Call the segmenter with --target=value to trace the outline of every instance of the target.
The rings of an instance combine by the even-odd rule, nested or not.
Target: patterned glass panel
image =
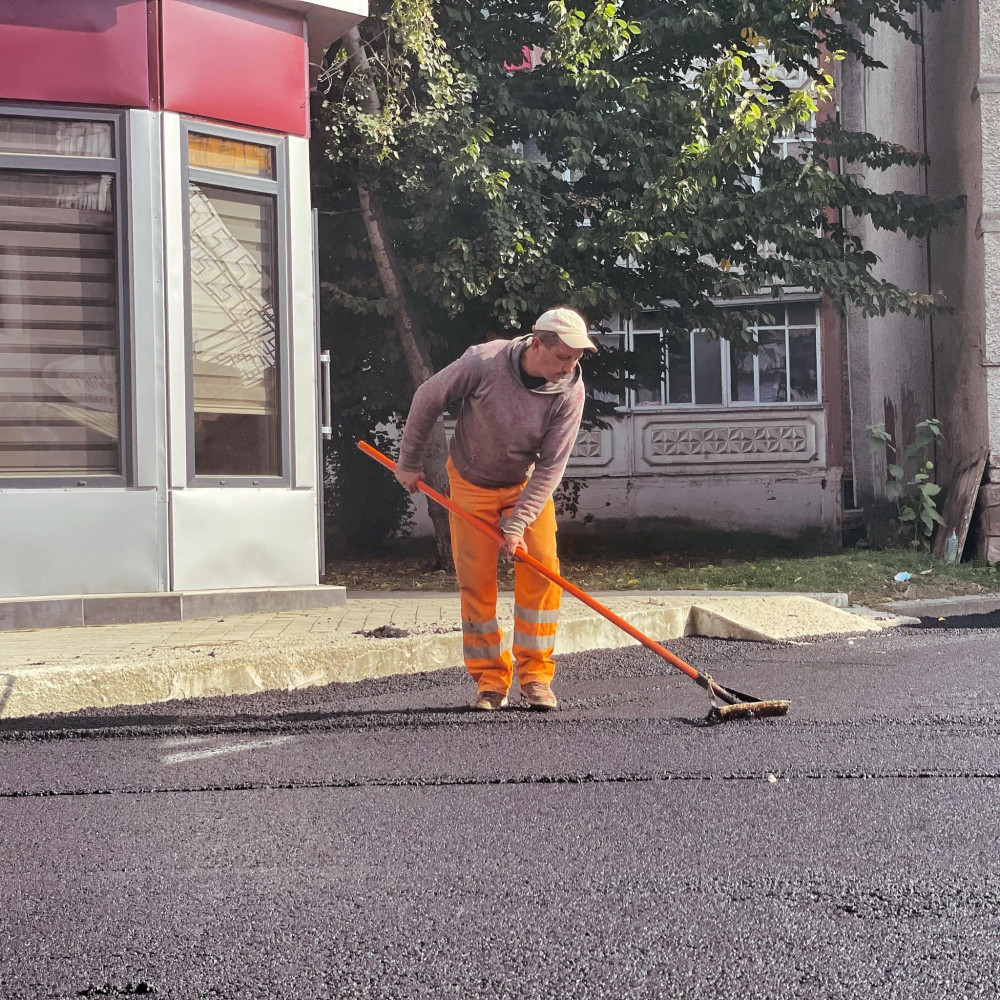
[[[190,185],[191,316],[195,461],[195,475],[277,476],[281,474],[277,327],[276,322],[276,205],[274,196],[225,189],[194,183]]]
[[[0,152],[53,156],[114,157],[113,128],[112,122],[98,122],[10,116],[0,116]]]

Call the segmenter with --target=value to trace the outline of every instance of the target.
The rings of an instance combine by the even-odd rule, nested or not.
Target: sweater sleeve
[[[442,369],[418,387],[413,397],[405,425],[397,467],[403,471],[422,472],[427,443],[435,422],[452,402],[470,394],[478,385],[482,376],[482,358],[471,348],[458,359]]]
[[[502,528],[503,532],[523,535],[527,527],[534,521],[561,481],[577,438],[582,417],[585,396],[582,382],[576,391],[558,411],[545,434],[534,469],[511,513],[503,521]]]

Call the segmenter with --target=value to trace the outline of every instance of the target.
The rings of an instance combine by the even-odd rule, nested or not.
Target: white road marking
[[[293,736],[286,735],[264,738],[252,741],[246,741],[205,749],[179,752],[166,755],[163,759],[164,764],[177,764],[207,759],[222,755],[250,751],[283,744],[292,740]]]
[[[180,736],[178,737],[165,738],[160,741],[160,746],[164,748],[174,747],[189,746],[208,743],[212,737],[202,737]]]

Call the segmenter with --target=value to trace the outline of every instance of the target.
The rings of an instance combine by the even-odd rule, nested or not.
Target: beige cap
[[[532,329],[534,333],[549,332],[556,333],[566,345],[574,349],[596,351],[598,347],[589,339],[587,324],[583,317],[576,311],[565,307],[560,307],[545,311],[537,320]]]

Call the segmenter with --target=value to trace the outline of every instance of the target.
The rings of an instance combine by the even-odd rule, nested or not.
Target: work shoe
[[[530,708],[546,711],[553,710],[558,707],[558,702],[549,684],[542,682],[529,682],[520,686],[521,696],[528,704]]]
[[[474,710],[487,711],[492,711],[504,708],[508,705],[508,696],[501,692],[489,690],[479,691],[476,699],[472,706]]]

